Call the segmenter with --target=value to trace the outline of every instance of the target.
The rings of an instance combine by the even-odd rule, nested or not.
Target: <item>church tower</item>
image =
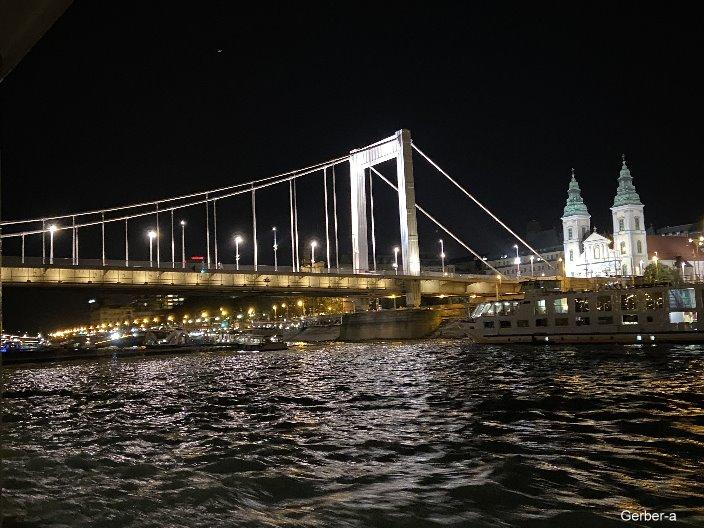
[[[581,261],[582,243],[590,234],[590,216],[581,196],[581,191],[572,168],[572,175],[568,190],[568,196],[562,217],[563,231],[564,259],[564,272],[565,276],[579,276],[584,273],[583,266],[578,266]]]
[[[644,207],[634,186],[632,177],[626,163],[624,154],[618,184],[617,192],[611,209],[613,222],[614,244],[615,257],[620,261],[621,274],[626,275],[642,275],[644,268],[647,264],[647,243],[643,211]]]

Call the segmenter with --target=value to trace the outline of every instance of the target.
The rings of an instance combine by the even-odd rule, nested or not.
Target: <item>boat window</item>
[[[546,301],[545,299],[541,299],[536,302],[535,309],[535,314],[538,315],[542,315],[546,314]]]
[[[486,316],[491,316],[495,315],[494,310],[494,304],[492,303],[486,303],[486,307],[483,311],[483,315]]]
[[[494,321],[485,321],[484,324],[484,328],[494,328]]]
[[[500,323],[500,328],[509,328],[512,326],[510,320],[501,320]]]
[[[669,290],[668,302],[670,310],[685,309],[691,309],[696,308],[695,292],[694,288],[685,288],[681,289],[675,289]]]
[[[646,310],[653,310],[660,309],[664,306],[663,294],[660,292],[656,292],[652,293],[646,292],[644,295],[644,306]]]
[[[536,319],[535,323],[536,327],[546,327],[548,326],[548,322],[547,318],[538,318],[540,319]]]
[[[503,303],[501,302],[494,302],[494,311],[495,315],[502,315],[503,313]]]
[[[586,326],[590,325],[590,318],[588,317],[576,317],[575,321],[577,326]]]
[[[612,311],[613,307],[612,308],[612,303],[611,296],[597,296],[597,311]]]
[[[637,324],[638,324],[638,315],[636,314],[623,314],[622,317],[622,324],[626,325]]]
[[[569,322],[568,323],[568,318],[564,317],[561,317],[557,318],[556,316],[555,321],[555,326],[568,326]]]
[[[614,321],[612,316],[601,316],[599,317],[598,318],[598,324],[602,325],[613,324]]]
[[[503,304],[503,315],[511,315],[513,314],[515,310],[515,306],[513,302],[508,301],[504,301]]]
[[[525,328],[529,327],[529,321],[527,320],[518,320],[517,323],[517,327]]]
[[[627,294],[621,294],[621,310],[628,311],[636,310],[636,293],[631,293]]]
[[[698,319],[697,320],[697,315],[698,315],[696,311],[679,311],[675,312],[670,312],[669,315],[670,323],[676,324],[677,323],[696,323]]]
[[[575,311],[578,312],[589,312],[589,298],[575,298]]]
[[[554,309],[556,314],[561,314],[568,313],[568,302],[566,296],[561,298],[554,299]]]
[[[484,313],[491,305],[491,303],[480,303],[475,309],[472,315],[472,317],[478,317],[484,314]]]

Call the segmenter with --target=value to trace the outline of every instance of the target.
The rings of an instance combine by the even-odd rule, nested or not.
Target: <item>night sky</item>
[[[701,66],[702,35],[697,18],[676,10],[647,12],[640,3],[625,4],[619,12],[606,4],[538,10],[533,7],[496,9],[434,2],[383,7],[379,4],[296,3],[283,7],[270,3],[258,13],[233,2],[199,2],[179,7],[175,2],[75,2],[0,85],[2,117],[2,215],[7,220],[119,205],[248,181],[337,156],[408,127],[415,142],[521,234],[531,218],[548,227],[559,224],[571,167],[575,170],[594,223],[602,232],[610,229],[610,213],[622,152],[626,155],[650,225],[661,226],[701,220],[703,193]],[[480,252],[507,251],[512,241],[416,156],[415,161],[417,199]],[[301,236],[323,238],[320,177],[302,183]],[[398,237],[397,215],[390,191],[376,183],[379,253],[388,253]],[[241,198],[220,204],[223,261],[233,251],[227,242],[235,231],[249,234],[249,200]],[[258,194],[260,231],[277,224],[287,231],[287,195],[283,191]],[[21,290],[6,291],[6,327],[32,326]],[[436,252],[438,230],[418,217],[422,252]],[[191,254],[199,251],[197,212],[189,212]],[[134,252],[149,250],[141,234],[150,224],[135,225]],[[47,299],[41,325],[55,321],[56,301]],[[107,251],[119,259],[122,243],[116,232]],[[341,178],[342,217],[348,209],[348,184]],[[68,236],[57,242],[57,254],[70,255]],[[341,222],[342,245],[349,246],[349,221]],[[271,260],[267,242],[261,241],[260,261]],[[467,254],[457,245],[447,244],[449,257]],[[281,255],[288,260],[290,250],[284,238]],[[6,254],[19,252],[8,242]],[[86,233],[85,252],[92,248]]]

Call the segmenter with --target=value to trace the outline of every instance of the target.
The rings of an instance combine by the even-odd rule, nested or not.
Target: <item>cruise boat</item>
[[[665,285],[626,288],[612,285],[591,291],[559,291],[540,288],[526,291],[521,300],[504,300],[480,303],[473,311],[467,323],[468,333],[473,340],[480,343],[645,343],[672,342],[704,342],[703,285],[674,287]]]

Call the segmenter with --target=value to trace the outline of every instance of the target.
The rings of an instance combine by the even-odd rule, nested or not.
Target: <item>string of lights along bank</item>
[[[202,236],[205,242],[203,261],[194,271],[225,270],[234,272],[253,271],[338,274],[342,273],[416,276],[435,273],[446,276],[444,241],[438,240],[440,271],[421,270],[416,213],[419,212],[496,274],[497,279],[505,278],[465,242],[416,201],[412,158],[414,152],[441,174],[459,191],[459,195],[470,199],[540,260],[546,261],[504,222],[413,143],[409,130],[400,130],[391,136],[343,155],[295,170],[242,183],[178,196],[108,208],[69,213],[56,216],[2,221],[2,241],[19,240],[19,255],[14,256],[23,265],[109,267],[171,269],[189,269],[192,264],[186,259],[189,237]],[[376,177],[393,189],[399,214],[398,244],[391,248],[394,258],[392,270],[380,270],[378,264],[376,231],[374,183]],[[302,247],[299,225],[299,187],[302,180],[317,177],[321,177],[323,189],[320,219],[326,233],[318,240],[312,240]],[[220,234],[229,227],[218,224],[218,209],[222,210],[221,202],[234,199],[249,200],[251,207],[251,233],[238,232],[228,241],[234,248],[234,263],[224,262]],[[352,267],[341,267],[340,258],[338,169],[341,164],[349,164],[351,244]],[[257,196],[264,192],[287,193],[289,225],[262,228],[264,221],[257,207]],[[108,258],[106,247],[106,226],[120,224],[124,239],[124,254]],[[98,229],[100,255],[87,255],[81,250],[87,228]],[[70,259],[55,257],[55,247],[64,233],[70,235]],[[290,266],[281,266],[281,233],[290,234]],[[272,244],[273,262],[262,265],[259,256],[263,236]],[[393,159],[396,164],[396,182],[381,173],[377,166]],[[194,215],[204,215],[205,231],[199,234],[187,232]],[[134,226],[137,219],[152,221],[152,225],[146,231],[134,233]],[[27,253],[28,242],[40,239],[41,256]],[[242,251],[251,252],[253,266],[240,266]],[[135,254],[145,255],[147,247],[149,261],[134,259]],[[134,251],[135,240],[144,237],[142,246]],[[316,270],[316,254],[325,261]],[[309,257],[310,267],[304,264]]]

